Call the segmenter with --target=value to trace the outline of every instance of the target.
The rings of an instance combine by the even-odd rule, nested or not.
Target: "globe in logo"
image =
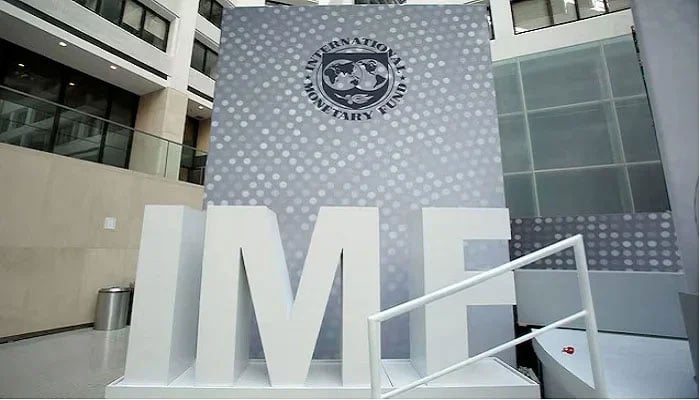
[[[386,114],[400,103],[406,91],[405,78],[402,73],[405,68],[402,59],[384,44],[375,40],[363,38],[348,38],[330,42],[313,54],[306,67],[307,74],[304,87],[308,97],[318,109],[339,119],[354,120],[359,121],[371,119],[375,113]]]

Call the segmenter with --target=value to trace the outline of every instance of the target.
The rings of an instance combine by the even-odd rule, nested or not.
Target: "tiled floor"
[[[128,335],[128,328],[109,332],[84,329],[19,341],[0,345],[0,398],[104,398],[104,386],[123,375]]]

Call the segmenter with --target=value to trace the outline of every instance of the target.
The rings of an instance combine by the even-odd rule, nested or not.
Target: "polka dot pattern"
[[[430,7],[381,5],[356,7],[279,7],[230,9],[224,15],[209,158],[207,166],[205,201],[208,205],[266,205],[277,213],[292,284],[296,290],[319,206],[372,206],[380,209],[382,308],[408,300],[409,219],[425,206],[505,207],[493,80],[490,64],[489,33],[483,7],[437,6]],[[396,110],[368,121],[343,121],[318,111],[304,94],[304,67],[311,54],[330,41],[350,37],[365,37],[384,42],[405,60],[408,92]],[[336,277],[315,352],[315,358],[339,358],[341,334],[340,277]],[[383,325],[383,353],[385,357],[409,357],[408,318],[398,318]],[[497,254],[473,246],[471,250],[485,266],[490,256],[496,265],[508,256],[505,242]],[[252,357],[263,356],[255,328]]]
[[[511,258],[516,258],[552,243],[580,233],[584,238],[589,269],[595,270],[680,272],[682,265],[676,243],[675,231],[670,211],[661,213],[644,213],[532,218],[512,220],[512,239],[510,243]],[[572,249],[533,263],[529,268],[544,269],[576,269]]]

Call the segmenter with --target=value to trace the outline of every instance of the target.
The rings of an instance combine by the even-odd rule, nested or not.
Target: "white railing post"
[[[608,398],[607,387],[603,370],[599,345],[598,340],[598,331],[595,313],[589,278],[587,262],[584,243],[581,235],[576,235],[577,239],[573,247],[577,272],[580,295],[583,308],[586,312],[585,321],[590,360],[596,394],[600,398]]]
[[[380,345],[381,335],[380,327],[381,321],[370,317],[368,320],[368,332],[370,363],[370,374],[371,394],[371,398],[376,399],[381,399],[381,354]]]

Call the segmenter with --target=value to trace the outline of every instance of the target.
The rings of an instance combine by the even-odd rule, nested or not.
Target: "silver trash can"
[[[111,287],[107,288],[103,288],[98,291],[98,296],[95,317],[94,330],[113,330],[125,328],[127,321],[128,311],[131,294],[130,288],[120,287]]]

